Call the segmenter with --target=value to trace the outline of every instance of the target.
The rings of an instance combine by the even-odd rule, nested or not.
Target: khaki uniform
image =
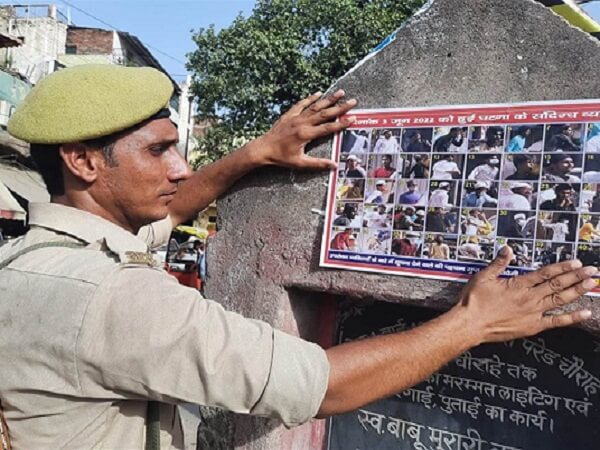
[[[222,407],[237,412],[278,417],[288,426],[309,421],[317,412],[327,387],[329,365],[324,351],[318,346],[280,332],[263,322],[247,319],[225,310],[217,303],[203,299],[196,290],[182,286],[161,269],[146,265],[136,252],[147,252],[149,245],[167,241],[170,230],[169,219],[142,230],[138,237],[99,217],[76,209],[54,204],[32,204],[30,214],[31,231],[25,236],[0,248],[0,263],[22,249],[38,243],[63,241],[84,243],[84,248],[42,248],[23,255],[0,272],[0,396],[15,449],[142,449],[145,443],[145,418],[148,400],[161,401],[161,449],[183,448],[181,427],[175,404],[186,402]]]

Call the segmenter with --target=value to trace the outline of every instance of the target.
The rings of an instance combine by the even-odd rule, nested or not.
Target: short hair
[[[520,154],[513,156],[513,163],[516,165],[522,164],[522,163],[531,161],[532,160],[530,156],[521,154]]]
[[[30,144],[30,154],[35,166],[46,185],[49,195],[64,195],[65,192],[64,179],[62,171],[62,160],[60,156],[60,144]],[[114,167],[118,165],[113,153],[115,142],[124,132],[120,132],[114,134],[81,142],[86,146],[91,148],[100,150],[105,160],[110,167]]]
[[[555,193],[563,192],[564,191],[569,190],[573,190],[573,188],[571,184],[561,183],[562,184],[557,184],[554,188]]]

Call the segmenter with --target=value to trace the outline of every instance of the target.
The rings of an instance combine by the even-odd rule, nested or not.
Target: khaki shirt
[[[275,330],[268,324],[225,311],[218,303],[203,299],[196,290],[179,285],[176,279],[162,270],[141,263],[126,252],[148,252],[148,244],[167,241],[170,230],[168,220],[154,224],[140,233],[146,242],[108,221],[83,211],[55,204],[32,204],[30,211],[31,230],[25,236],[0,247],[0,261],[35,243],[63,241],[84,243],[84,248],[43,248],[25,254],[0,271],[0,396],[15,449],[142,449],[145,444],[145,418],[148,399],[161,401],[161,443],[163,449],[183,447],[181,427],[175,404],[187,402],[220,407],[233,411],[279,418],[288,426],[304,423],[316,414],[326,391],[329,367],[324,351],[318,346]]]

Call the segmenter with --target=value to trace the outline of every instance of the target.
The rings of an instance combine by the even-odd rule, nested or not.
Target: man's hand
[[[480,336],[480,342],[498,342],[533,335],[550,328],[569,326],[589,318],[592,313],[588,310],[580,310],[566,313],[548,314],[548,312],[572,302],[596,286],[596,281],[590,278],[597,273],[596,267],[583,267],[579,261],[568,261],[548,266],[538,271],[512,278],[498,278],[513,258],[512,248],[506,246],[501,251],[498,257],[484,270],[478,273],[464,289],[454,311],[466,313],[469,318],[470,327]]]
[[[327,350],[330,367],[329,385],[318,415],[322,417],[346,412],[412,387],[467,350],[483,342],[494,342],[528,336],[550,328],[571,325],[589,318],[591,313],[586,310],[550,315],[548,311],[572,302],[595,286],[595,281],[590,278],[598,271],[592,267],[582,268],[580,261],[570,261],[552,265],[535,272],[509,279],[499,278],[513,257],[511,248],[505,247],[490,266],[475,276],[462,292],[458,304],[448,312],[418,327],[402,332],[345,343]]]
[[[344,129],[354,121],[353,117],[342,119],[337,122],[333,120],[343,115],[356,105],[356,101],[352,100],[336,105],[344,96],[344,91],[338,91],[328,98],[321,98],[321,93],[315,94],[301,101],[295,105],[275,123],[271,130],[264,135],[248,143],[243,147],[218,161],[196,171],[191,178],[182,184],[175,198],[169,206],[169,214],[174,227],[194,216],[227,190],[231,185],[248,172],[264,165],[277,165],[295,169],[310,169],[317,170],[336,169],[336,164],[328,159],[321,159],[308,156],[304,151],[306,144],[312,140],[332,134]]]
[[[332,160],[315,158],[305,154],[305,145],[315,139],[333,134],[346,128],[354,121],[353,117],[345,118],[335,122],[335,119],[345,114],[356,105],[356,100],[352,99],[344,103],[337,104],[345,95],[344,91],[340,90],[329,97],[321,98],[323,94],[317,93],[297,103],[274,124],[270,131],[256,140],[257,146],[257,156],[261,164],[274,165],[297,169],[335,169],[336,165]]]

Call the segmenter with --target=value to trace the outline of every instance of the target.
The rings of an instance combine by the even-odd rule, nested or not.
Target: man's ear
[[[104,165],[103,157],[99,151],[88,147],[81,143],[70,143],[61,145],[60,150],[60,155],[68,172],[73,176],[87,183],[93,183],[98,177],[99,171]]]

